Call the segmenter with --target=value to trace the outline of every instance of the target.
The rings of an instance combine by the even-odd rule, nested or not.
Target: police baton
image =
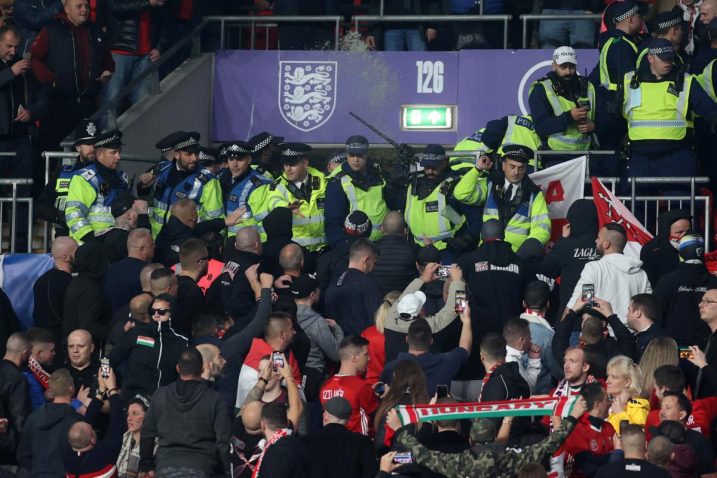
[[[349,114],[373,132],[385,140],[394,147],[399,148],[400,144],[396,142],[389,137],[381,131],[354,113],[349,111]]]

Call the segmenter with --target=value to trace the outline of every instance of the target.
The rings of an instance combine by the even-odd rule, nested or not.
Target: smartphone
[[[438,399],[446,397],[448,397],[448,386],[446,385],[437,385],[436,390],[437,397]]]
[[[377,382],[377,383],[374,389],[375,394],[380,397],[381,396],[385,393],[385,384],[382,382]]]
[[[105,357],[103,357],[100,361],[101,365],[100,369],[100,373],[102,378],[105,379],[109,378],[110,374],[110,367],[109,358]]]
[[[693,354],[691,349],[689,348],[691,347],[679,347],[678,352],[679,350],[679,359],[689,359],[693,358]]]
[[[272,357],[273,370],[274,372],[278,372],[280,368],[284,368],[284,359],[281,355],[280,352],[273,352]]]
[[[595,288],[594,284],[583,284],[582,289],[582,301],[587,305],[591,307],[595,305],[594,299],[595,295]]]
[[[591,110],[591,106],[590,101],[585,99],[581,99],[581,100],[576,101],[576,105],[579,109],[580,108],[586,107],[588,112],[589,111]]]
[[[413,463],[412,452],[399,452],[401,453],[396,453],[396,454],[393,459],[393,463],[396,464],[409,464]]]
[[[437,271],[437,276],[440,278],[445,279],[449,277],[450,269],[451,266],[447,265],[440,265]]]
[[[466,295],[465,291],[456,291],[455,296],[455,311],[457,314],[461,314],[465,311],[466,305]]]

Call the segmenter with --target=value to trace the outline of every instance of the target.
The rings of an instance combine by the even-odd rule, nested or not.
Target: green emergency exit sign
[[[455,130],[455,105],[403,105],[401,109],[401,122],[403,130]]]

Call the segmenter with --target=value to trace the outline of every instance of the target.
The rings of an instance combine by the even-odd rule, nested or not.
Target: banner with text
[[[528,113],[528,94],[531,83],[546,74],[551,68],[551,50],[467,50],[458,52],[378,52],[364,53],[309,51],[224,51],[216,53],[213,99],[213,120],[212,139],[216,141],[245,140],[262,131],[269,131],[290,141],[313,143],[343,143],[351,134],[364,134],[373,143],[386,143],[383,139],[369,131],[350,116],[349,111],[359,115],[398,142],[425,144],[432,143],[453,144],[485,125],[487,121],[510,114]],[[578,50],[579,70],[590,70],[598,60],[597,51]],[[407,112],[402,119],[402,107]]]

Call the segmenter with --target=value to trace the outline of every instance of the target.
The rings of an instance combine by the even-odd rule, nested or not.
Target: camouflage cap
[[[472,421],[472,425],[470,431],[470,439],[472,443],[479,443],[483,444],[493,442],[497,434],[495,425],[490,419],[484,418],[477,418]]]

